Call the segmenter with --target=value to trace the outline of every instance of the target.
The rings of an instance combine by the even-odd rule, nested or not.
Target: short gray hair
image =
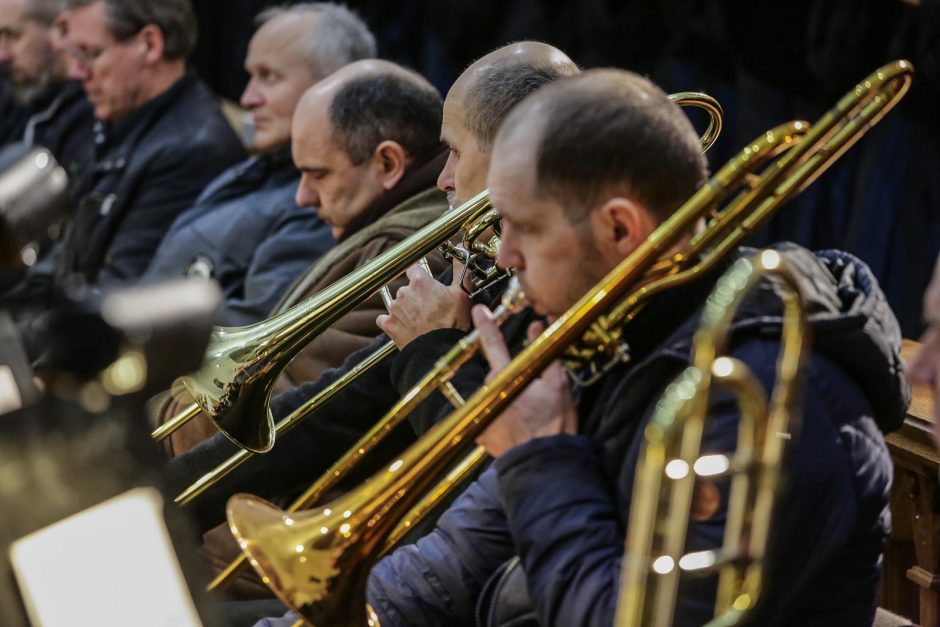
[[[61,0],[25,0],[23,7],[23,17],[38,23],[44,26],[51,27],[62,10],[62,4]]]
[[[126,41],[135,35],[146,26],[152,24],[159,28],[164,38],[164,58],[170,60],[185,59],[192,51],[197,41],[197,22],[190,0],[101,0],[105,5],[107,17],[107,30],[119,41]],[[63,0],[63,10],[70,10],[93,4],[100,0]]]
[[[315,33],[311,38],[304,53],[309,65],[311,74],[315,77],[324,77],[353,62],[363,59],[375,58],[377,54],[376,38],[359,16],[345,6],[330,2],[309,2],[288,6],[272,7],[261,12],[256,19],[256,24],[260,26],[272,19],[285,15],[300,16],[315,16],[320,19]]]

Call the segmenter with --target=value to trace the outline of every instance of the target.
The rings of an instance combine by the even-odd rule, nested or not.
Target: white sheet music
[[[10,556],[32,623],[38,627],[114,626],[159,627],[202,627],[173,550],[163,517],[161,495],[153,488],[138,488],[20,539],[11,545]]]
[[[11,412],[22,408],[22,399],[12,369],[6,365],[0,365],[0,414]]]

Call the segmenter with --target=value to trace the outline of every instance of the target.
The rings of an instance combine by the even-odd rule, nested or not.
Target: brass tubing
[[[488,196],[485,190],[459,207],[449,211],[408,238],[310,298],[271,319],[245,327],[235,328],[219,327],[212,333],[203,366],[196,372],[180,378],[204,413],[224,435],[238,445],[258,453],[267,452],[274,444],[274,422],[268,406],[278,375],[301,349],[335,322],[450,237],[467,228],[490,209]]]
[[[192,403],[185,409],[177,414],[170,420],[161,425],[151,433],[152,438],[158,441],[161,441],[168,437],[184,426],[193,419],[198,416],[201,410],[198,404]]]
[[[412,411],[436,390],[447,386],[456,371],[474,355],[479,346],[478,333],[472,330],[443,356],[427,374],[360,439],[358,443],[338,460],[288,508],[288,512],[298,512],[312,507],[320,501],[325,493],[334,487],[339,481],[383,440],[386,434],[403,422]],[[500,324],[521,306],[521,291],[513,278],[501,304],[493,315]],[[242,554],[206,588],[210,591],[229,585],[247,566],[247,556]],[[454,390],[446,394],[449,399],[460,398]],[[433,504],[423,504],[419,507],[433,508]]]
[[[395,344],[391,340],[341,377],[292,412],[275,425],[275,436],[280,436],[286,433],[348,386],[357,378],[397,351]],[[252,451],[241,449],[227,460],[195,482],[174,499],[178,505],[187,505],[197,498],[222,479],[255,455]]]

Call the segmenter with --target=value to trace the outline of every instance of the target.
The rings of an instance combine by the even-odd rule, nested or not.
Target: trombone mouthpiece
[[[495,317],[501,323],[510,315],[518,312],[527,306],[528,302],[517,277],[513,276],[510,279],[506,289],[501,297],[499,307],[495,313]]]

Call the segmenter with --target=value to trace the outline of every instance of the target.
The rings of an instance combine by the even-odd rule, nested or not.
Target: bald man
[[[499,49],[474,62],[457,80],[449,91],[444,104],[444,118],[441,137],[449,149],[448,161],[438,180],[438,186],[446,192],[451,206],[457,206],[485,188],[491,148],[500,123],[520,98],[519,94],[527,93],[545,82],[545,78],[569,76],[577,72],[577,68],[567,56],[555,47],[540,42],[519,42]],[[466,331],[470,329],[470,300],[458,282],[452,279],[448,285],[433,280],[425,273],[413,267],[408,273],[410,284],[399,291],[387,314],[378,317],[377,324],[400,348],[404,348],[416,338],[436,329],[454,328]],[[526,90],[524,83],[530,77],[533,82],[530,89]]]
[[[409,288],[399,289],[396,301],[412,300],[419,286],[432,288],[425,293],[446,306],[440,310],[415,314],[415,326],[424,325],[394,358],[388,358],[325,405],[317,413],[280,440],[272,452],[252,459],[191,505],[203,529],[224,521],[224,503],[233,493],[246,491],[273,497],[303,485],[318,476],[380,418],[465,332],[445,318],[447,306],[470,308],[448,275],[443,276],[444,283],[420,281],[425,273],[411,270]],[[437,180],[439,188],[447,194],[453,206],[483,190],[492,142],[501,121],[515,104],[541,86],[579,71],[576,65],[561,52],[545,44],[522,42],[499,49],[472,65],[457,81],[444,101],[444,117],[440,134],[449,149],[448,159]],[[224,437],[217,435],[169,463],[171,485],[181,490],[236,451]],[[383,333],[361,350],[351,355],[341,368],[329,370],[320,376],[274,398],[271,408],[276,418],[282,418],[318,393],[390,339]],[[412,419],[412,429],[399,429],[389,443],[396,450],[413,441],[416,433],[422,433],[448,410],[442,399],[431,398]],[[470,393],[481,384],[486,368],[483,362],[471,362],[454,382],[461,392]],[[342,214],[328,196],[321,217],[343,230]],[[295,150],[295,158],[309,181],[322,171],[320,163],[305,160]],[[526,320],[507,325],[509,335],[521,342]],[[318,186],[308,190],[324,202],[324,194]],[[488,294],[481,297],[492,302],[494,295]],[[299,367],[297,358],[288,370]]]

